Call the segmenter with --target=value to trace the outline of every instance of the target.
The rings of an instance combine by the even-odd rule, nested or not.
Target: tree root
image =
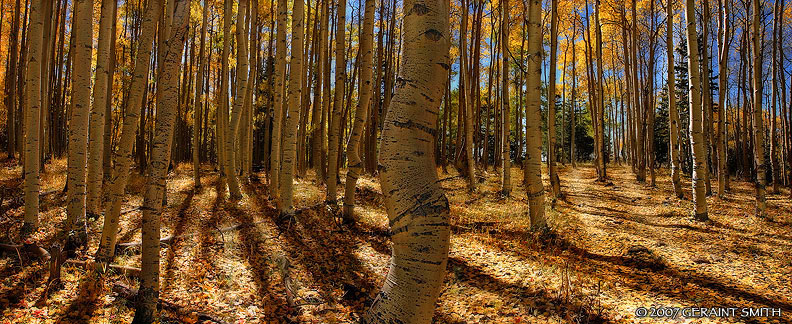
[[[181,306],[175,303],[164,300],[160,298],[158,302],[162,309],[177,315],[182,322],[196,322],[205,323],[207,322],[221,324],[231,324],[215,316],[204,312],[192,311],[188,310]],[[130,302],[135,303],[137,298],[138,290],[116,282],[113,286],[112,291],[118,296],[125,299]]]

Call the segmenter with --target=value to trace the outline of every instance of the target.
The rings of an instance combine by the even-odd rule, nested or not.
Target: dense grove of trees
[[[348,223],[354,223],[356,180],[365,173],[379,176],[386,202],[394,247],[389,277],[364,322],[428,323],[440,290],[449,247],[449,204],[438,184],[438,173],[454,166],[467,180],[469,190],[476,191],[480,174],[494,168],[501,176],[501,195],[510,196],[513,185],[525,186],[531,224],[537,231],[546,228],[545,199],[563,196],[557,165],[593,161],[598,183],[607,184],[610,164],[629,164],[638,181],[654,187],[659,168],[668,166],[677,198],[692,192],[694,220],[708,220],[706,196],[728,192],[730,176],[756,182],[756,216],[765,216],[766,185],[773,191],[792,184],[792,95],[787,96],[789,7],[783,1],[614,1],[464,0],[447,2],[431,0],[292,0],[195,0],[98,1],[90,0],[0,0],[0,44],[2,109],[0,142],[8,157],[23,167],[25,196],[23,239],[39,227],[40,172],[53,157],[68,159],[66,247],[78,246],[87,240],[80,224],[87,217],[103,217],[104,225],[96,261],[112,263],[122,203],[131,171],[146,175],[140,291],[135,322],[150,323],[155,319],[159,285],[160,220],[168,172],[176,163],[192,164],[197,188],[202,172],[220,171],[230,202],[243,198],[240,187],[254,173],[266,178],[283,219],[293,216],[293,181],[313,169],[326,187],[326,203]],[[342,209],[338,203],[341,169],[347,169]],[[522,168],[525,183],[511,183],[512,165]],[[681,186],[681,177],[692,176],[692,189]],[[547,190],[541,180],[545,171],[551,182]]]

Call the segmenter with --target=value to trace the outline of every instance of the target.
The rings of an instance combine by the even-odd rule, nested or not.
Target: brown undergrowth
[[[489,170],[477,192],[467,193],[465,180],[453,172],[439,176],[451,204],[451,247],[444,287],[436,308],[436,323],[622,323],[659,321],[634,317],[637,306],[699,306],[771,307],[782,309],[782,318],[704,318],[694,322],[792,322],[792,207],[786,191],[768,195],[768,220],[754,217],[751,183],[733,180],[732,189],[724,198],[708,197],[711,222],[692,222],[690,201],[674,199],[667,172],[660,171],[656,188],[635,182],[628,167],[610,166],[611,185],[597,184],[592,166],[583,165],[575,169],[565,165],[560,168],[563,198],[547,200],[547,211],[554,229],[540,233],[530,232],[524,188],[516,184],[511,197],[500,197],[497,172]],[[278,215],[263,173],[245,185],[244,199],[231,203],[217,174],[205,169],[202,189],[193,189],[190,165],[181,165],[169,175],[167,207],[162,218],[162,235],[178,237],[161,249],[161,298],[186,310],[179,314],[164,313],[163,322],[196,322],[191,312],[206,313],[230,323],[351,323],[362,317],[385,278],[391,249],[383,200],[376,178],[361,177],[356,198],[359,224],[341,227],[324,204],[324,188],[311,172],[295,182],[296,217],[283,219]],[[134,279],[114,276],[103,287],[99,298],[87,305],[78,287],[86,271],[65,265],[61,285],[50,292],[44,304],[35,305],[47,285],[46,265],[7,254],[0,257],[0,323],[128,323],[134,311],[129,304],[111,293],[112,281],[134,286]],[[42,229],[36,237],[44,247],[52,244],[59,224],[65,218],[63,194],[65,162],[56,159],[43,173],[42,204]],[[3,242],[16,242],[22,211],[20,168],[5,163],[0,171],[0,225],[7,229],[0,237]],[[136,174],[132,178],[121,222],[120,242],[140,241],[140,194],[145,181]],[[95,253],[102,220],[88,222],[90,240],[88,249],[77,256],[83,260]],[[134,267],[140,263],[139,251],[131,249],[118,256],[116,263]],[[521,183],[522,172],[514,167],[512,177],[515,184]],[[284,260],[290,261],[286,273],[280,266]],[[228,232],[220,229],[244,224]]]

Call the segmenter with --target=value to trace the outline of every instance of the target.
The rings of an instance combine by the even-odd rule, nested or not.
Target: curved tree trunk
[[[302,97],[303,77],[302,67],[303,63],[304,27],[304,4],[303,0],[294,0],[292,23],[291,54],[288,96],[289,102],[283,141],[283,162],[281,170],[281,204],[279,205],[281,213],[285,213],[289,214],[293,212],[292,200],[293,198],[293,177],[297,164],[297,141],[298,123],[300,116],[300,101]]]
[[[360,174],[363,169],[363,162],[359,156],[361,138],[368,115],[369,106],[371,101],[373,74],[373,39],[375,0],[366,0],[365,5],[363,27],[363,32],[360,43],[361,57],[361,72],[360,76],[361,84],[358,106],[355,113],[355,119],[347,146],[348,169],[346,179],[344,201],[343,216],[345,222],[354,222],[354,217],[355,191],[357,181]]]
[[[526,97],[526,156],[524,170],[524,176],[526,183],[526,192],[529,203],[529,212],[532,229],[540,229],[547,226],[544,207],[545,196],[544,187],[541,176],[541,159],[542,145],[540,100],[541,86],[540,82],[541,72],[541,47],[542,41],[541,32],[541,2],[537,0],[528,0],[529,6],[528,29],[528,44],[527,49],[529,57],[527,64]]]
[[[346,61],[345,34],[346,0],[338,0],[337,8],[336,39],[336,54],[335,81],[334,86],[335,92],[333,106],[330,115],[329,143],[327,179],[326,182],[327,186],[326,199],[327,202],[334,205],[337,201],[337,189],[339,162],[339,154],[338,150],[341,140],[341,123],[343,116],[343,98],[345,90],[346,78]]]
[[[116,243],[118,228],[118,221],[132,162],[132,151],[135,140],[141,109],[138,108],[143,105],[143,93],[147,85],[152,47],[157,22],[161,13],[161,0],[150,0],[147,4],[142,24],[137,55],[127,98],[121,136],[115,158],[114,169],[110,184],[110,200],[105,210],[105,215],[100,246],[96,256],[97,261],[107,262],[114,254],[114,248]]]
[[[224,147],[225,153],[225,175],[229,190],[230,199],[234,200],[242,198],[241,190],[237,176],[237,156],[235,148],[236,140],[244,106],[245,97],[247,90],[249,64],[247,51],[248,47],[247,26],[246,28],[245,20],[248,4],[248,0],[241,0],[239,2],[236,26],[236,40],[237,58],[236,75],[235,84],[236,88],[230,123],[225,130],[225,143]],[[230,16],[230,10],[225,15]]]
[[[97,216],[101,213],[101,197],[103,174],[103,161],[105,112],[109,98],[107,89],[111,86],[110,73],[108,72],[112,69],[110,60],[112,23],[116,20],[113,0],[102,0],[97,53],[97,60],[93,94],[93,102],[89,119],[89,130],[88,143],[89,147],[87,201],[88,213]]]
[[[41,14],[43,0],[33,0],[30,5],[30,19],[28,36],[30,39],[27,59],[28,63],[26,78],[25,106],[24,117],[26,137],[25,143],[24,178],[25,194],[24,221],[22,229],[22,237],[26,237],[36,231],[38,226],[40,180],[39,171],[40,148],[39,143],[39,116],[42,104],[41,93],[41,68],[43,24]],[[7,119],[7,125],[14,122]]]
[[[670,154],[671,174],[672,182],[675,194],[678,198],[683,198],[683,194],[680,179],[679,134],[679,115],[677,109],[675,89],[675,72],[673,68],[668,69],[667,79],[669,114],[669,124]],[[673,67],[674,65],[673,22],[674,13],[672,4],[669,1],[666,5],[666,40],[667,66]]]
[[[706,149],[704,146],[702,130],[702,119],[703,107],[699,88],[700,82],[699,72],[698,45],[695,17],[695,13],[694,0],[686,0],[686,14],[688,54],[690,122],[689,124],[693,159],[694,165],[692,179],[693,186],[694,218],[700,221],[704,221],[708,219],[705,185]]]
[[[448,255],[450,234],[448,201],[438,183],[432,142],[436,132],[436,123],[450,65],[449,52],[450,39],[449,26],[449,10],[447,2],[432,0],[419,1],[405,0],[404,5],[404,53],[397,86],[384,122],[380,160],[380,175],[387,210],[392,230],[393,252],[386,281],[373,304],[363,319],[363,323],[431,323],[435,302],[441,291]]]
[[[172,30],[166,44],[166,51],[163,56],[163,65],[157,81],[160,93],[158,97],[158,108],[154,141],[142,212],[142,232],[141,281],[133,324],[146,324],[158,322],[157,307],[159,296],[160,219],[163,207],[162,201],[166,186],[166,178],[170,158],[174,127],[178,105],[178,84],[179,72],[189,16],[189,0],[171,0],[176,2],[174,5],[175,11]]]

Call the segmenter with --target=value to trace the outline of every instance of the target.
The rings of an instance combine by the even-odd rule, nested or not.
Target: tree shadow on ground
[[[336,226],[332,216],[326,211],[324,203],[298,210],[293,218],[288,217],[282,218],[277,209],[266,201],[261,194],[249,194],[262,215],[270,219],[278,232],[278,240],[282,241],[284,251],[292,261],[301,265],[306,269],[313,283],[319,287],[319,293],[324,301],[330,305],[338,303],[351,308],[358,316],[363,313],[373,300],[371,295],[380,287],[375,281],[376,276],[355,254],[355,248],[360,242],[333,230]],[[264,190],[264,185],[252,182],[248,189],[253,193]]]
[[[571,323],[605,323],[610,322],[602,316],[601,309],[596,309],[594,301],[599,296],[575,296],[568,298],[561,298],[541,289],[536,289],[506,282],[487,273],[484,269],[470,264],[462,258],[456,257],[450,257],[448,261],[448,272],[455,274],[456,278],[467,285],[492,292],[513,301],[518,305],[524,305],[530,313],[534,310],[544,313],[552,313]],[[531,300],[530,306],[524,301]]]
[[[724,305],[737,305],[748,307],[755,303],[782,309],[784,313],[792,313],[792,303],[752,292],[748,287],[724,283],[707,275],[691,270],[681,269],[660,260],[660,264],[638,260],[630,256],[608,255],[593,253],[576,245],[562,236],[556,236],[550,244],[531,240],[532,234],[528,232],[512,231],[504,232],[494,231],[487,234],[503,241],[510,241],[522,249],[512,249],[497,245],[500,249],[512,252],[524,257],[531,257],[531,253],[541,253],[553,255],[560,265],[566,263],[579,265],[579,272],[592,274],[602,280],[609,281],[620,277],[620,283],[636,291],[646,291],[648,286],[650,291],[681,300],[687,300],[693,303],[715,306]],[[462,235],[468,229],[456,227],[454,231]],[[690,284],[704,289],[688,289]],[[475,231],[469,234],[478,235]]]

